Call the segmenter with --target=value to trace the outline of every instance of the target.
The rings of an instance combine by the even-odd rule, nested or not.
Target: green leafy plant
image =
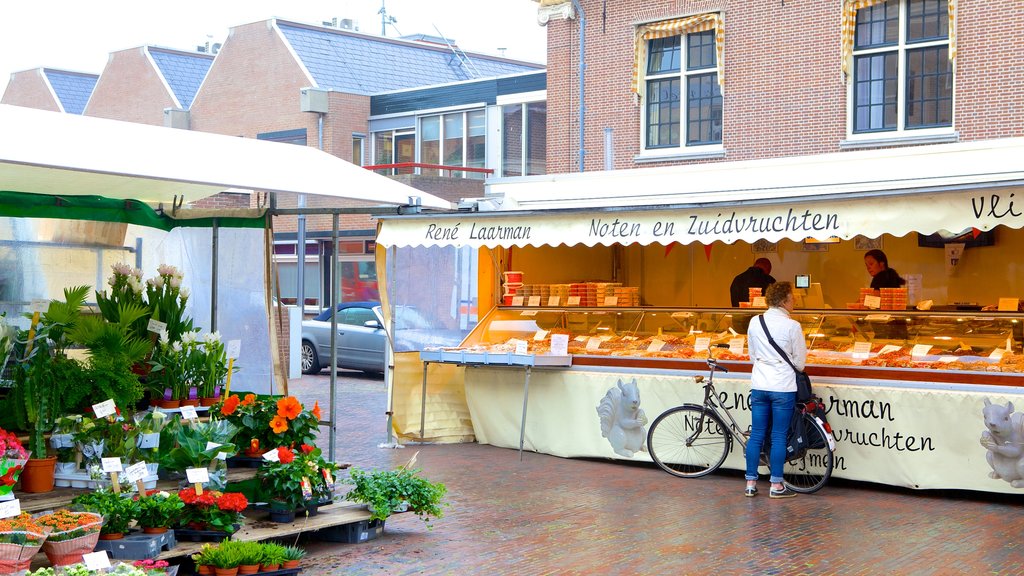
[[[139,512],[139,502],[133,498],[126,497],[112,491],[102,489],[97,491],[76,496],[72,501],[72,505],[79,507],[85,510],[103,515],[104,523],[101,529],[101,533],[106,534],[127,533],[132,522],[138,518]]]
[[[181,514],[185,507],[184,503],[178,495],[163,491],[153,493],[143,497],[136,496],[139,504],[138,523],[140,527],[155,528],[169,528],[173,526],[179,521]]]
[[[214,548],[213,544],[202,544],[200,551],[190,556],[196,566],[213,566],[212,558],[207,554]]]
[[[394,470],[367,472],[357,468],[351,468],[349,477],[345,482],[355,487],[345,495],[347,500],[365,503],[372,507],[371,518],[384,520],[406,502],[410,511],[412,511],[429,524],[430,517],[439,518],[443,516],[442,501],[447,491],[446,486],[441,482],[433,483],[419,475],[420,470],[403,467]]]
[[[181,420],[176,420],[165,426],[161,434],[161,446],[174,446],[171,450],[161,452],[160,464],[164,469],[182,472],[190,468],[210,467],[221,452],[232,454],[238,450],[232,442],[238,428],[229,422],[221,420],[212,420],[205,422],[191,420],[183,424]],[[226,485],[226,478],[221,474],[211,474],[211,489],[223,489]]]
[[[151,344],[148,340],[135,334],[132,327],[137,322],[144,321],[148,316],[148,309],[141,304],[121,303],[118,308],[118,321],[107,321],[104,317],[88,315],[81,316],[72,328],[68,330],[68,338],[89,350],[89,359],[86,364],[91,383],[89,397],[91,404],[113,398],[116,405],[123,408],[133,406],[143,395],[143,388],[138,377],[132,370],[132,366],[142,361],[150,352]]]
[[[229,547],[234,548],[239,558],[239,565],[257,565],[261,564],[263,557],[263,545],[258,542],[244,541],[230,541]]]
[[[122,307],[142,307],[146,310],[144,316],[135,318],[128,323],[132,335],[140,339],[148,340],[147,326],[151,312],[143,297],[142,269],[134,268],[125,263],[116,263],[111,266],[112,274],[108,281],[109,291],[96,291],[97,304],[102,315],[108,322],[117,323],[123,323],[121,312]]]
[[[262,545],[262,550],[260,564],[265,566],[278,565],[286,560],[286,547],[284,546],[272,543],[266,543]]]
[[[285,561],[293,561],[300,560],[306,556],[306,551],[303,549],[296,546],[286,546],[284,552],[285,557]]]
[[[304,507],[306,500],[302,488],[303,480],[309,480],[316,472],[309,469],[303,459],[297,458],[295,452],[285,447],[278,447],[278,462],[267,462],[258,469],[257,474],[263,493],[269,495],[272,506],[276,501],[280,508],[287,510],[296,510]]]

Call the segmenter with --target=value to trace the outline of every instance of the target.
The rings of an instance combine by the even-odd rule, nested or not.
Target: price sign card
[[[869,295],[864,297],[864,304],[867,308],[872,309],[879,309],[881,306],[881,298],[878,296]]]
[[[568,298],[567,296],[567,301],[566,305],[569,306],[579,306],[581,298],[580,296],[569,296]]]
[[[138,462],[128,467],[124,472],[126,480],[131,483],[134,483],[144,479],[147,474],[146,462]]]
[[[544,330],[538,330],[533,337],[534,342],[535,341],[542,341],[546,339],[548,335],[548,331]]]
[[[902,349],[902,347],[894,345],[885,345],[879,352],[880,355],[898,351]]]
[[[0,519],[21,515],[20,500],[16,499],[0,502]]]
[[[514,354],[519,355],[528,355],[528,343],[523,340],[514,340],[515,344]]]
[[[709,348],[711,339],[708,337],[700,337],[695,339],[694,350],[700,352],[707,351]]]
[[[601,344],[604,340],[599,337],[590,337],[587,341],[586,346],[586,350],[590,350],[590,351],[599,349]]]
[[[618,305],[618,297],[616,296],[604,297],[604,306],[610,307]]]
[[[102,551],[98,552],[88,553],[81,555],[86,566],[90,570],[96,571],[105,570],[111,568],[110,560],[107,551]]]
[[[729,349],[730,353],[738,355],[742,355],[744,350],[744,337],[737,337],[729,340]]]
[[[567,345],[568,347],[568,335],[564,334],[551,334],[551,345],[550,350],[552,355],[564,356],[568,354]]]
[[[558,296],[549,296],[547,304],[547,306],[552,307],[558,307],[560,304],[560,297]]]
[[[891,315],[887,314],[869,314],[864,318],[869,321],[886,322],[891,319]]]
[[[958,360],[958,357],[954,356],[940,356],[938,360],[940,362],[945,363],[949,363],[954,362]]]
[[[664,346],[665,346],[666,342],[656,339],[652,339],[647,349],[648,352],[654,352],[661,351]]]
[[[180,409],[182,418],[186,420],[191,420],[198,419],[197,411],[195,406],[181,406]]]
[[[864,359],[869,358],[870,351],[872,346],[871,342],[856,342],[853,347],[851,351],[852,351],[853,358]]]
[[[268,461],[273,462],[279,462],[279,457],[278,450],[275,448],[263,454],[263,458]]]
[[[528,311],[523,311],[521,312],[521,316],[528,317],[532,317],[537,315],[537,311],[535,310],[526,310]]]
[[[766,308],[767,306],[765,297],[761,296],[762,297],[755,297],[752,302],[751,306],[757,308]]]
[[[154,333],[159,334],[163,334],[167,328],[167,324],[156,320],[150,319],[147,326],[147,330]]]
[[[995,348],[988,357],[995,360],[1000,360],[1006,352],[1003,348]]]
[[[918,344],[913,347],[911,353],[912,357],[921,357],[927,355],[931,349],[933,345],[923,344]]]
[[[528,305],[532,307],[539,307],[541,303],[541,296],[530,296],[528,301]]]
[[[29,312],[42,314],[48,311],[49,304],[49,300],[43,299],[34,299],[30,301]]]
[[[235,339],[237,340],[231,340],[227,342],[225,349],[226,356],[230,359],[238,359],[240,355],[241,340]]]
[[[588,336],[579,335],[581,336],[577,336],[572,340],[579,342],[584,342],[588,340]]]
[[[102,418],[116,414],[116,407],[113,399],[108,399],[108,400],[92,405],[96,418]]]
[[[513,296],[511,305],[514,306],[523,306],[524,304],[524,297],[520,296]]]
[[[101,458],[102,471],[105,473],[123,472],[123,465],[121,459],[116,457],[109,458]]]
[[[187,481],[192,484],[201,484],[209,482],[209,473],[207,468],[191,468],[186,470]]]
[[[739,336],[739,333],[735,331],[732,327],[729,327],[728,330],[733,336]]]
[[[998,311],[1003,311],[1014,312],[1018,311],[1020,302],[1019,298],[1004,298],[1002,297],[998,299]]]

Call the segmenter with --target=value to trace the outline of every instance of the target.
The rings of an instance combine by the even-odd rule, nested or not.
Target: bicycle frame
[[[727,408],[720,404],[713,382],[715,371],[720,369],[728,373],[727,368],[719,367],[715,359],[709,356],[706,361],[710,370],[708,379],[704,386],[705,397],[702,405],[706,409],[716,414],[722,421],[727,423],[728,431],[733,439],[745,450],[746,446],[747,434],[741,430],[738,423]],[[699,435],[703,427],[703,421],[698,426],[694,436]],[[703,376],[696,376],[695,380],[700,384],[703,380]],[[726,418],[722,418],[723,412]]]

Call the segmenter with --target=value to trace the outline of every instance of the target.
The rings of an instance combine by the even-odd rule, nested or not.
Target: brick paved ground
[[[428,478],[446,483],[451,507],[430,531],[412,513],[391,517],[381,538],[361,544],[309,543],[308,573],[357,575],[454,574],[461,576],[488,574],[873,574],[950,575],[967,574],[1024,574],[1024,498],[973,493],[904,491],[860,483],[832,484],[817,494],[786,500],[743,497],[741,476],[730,474],[692,480],[675,479],[649,465],[560,458],[526,452],[521,463],[516,451],[475,444],[408,446],[403,449],[377,448],[385,437],[383,383],[368,376],[342,378],[339,390],[339,458],[364,468],[387,467],[403,463],[419,449],[418,463]],[[317,398],[326,407],[328,377],[320,376],[293,381],[291,391],[305,401]]]

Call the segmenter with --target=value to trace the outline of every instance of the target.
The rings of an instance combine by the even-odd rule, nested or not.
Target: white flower
[[[207,333],[204,337],[204,342],[208,344],[215,343],[219,343],[221,340],[221,336],[218,330],[211,333]]]
[[[188,289],[184,287],[180,289],[180,294],[182,298],[182,300],[186,300],[189,296],[190,293]]]
[[[181,338],[181,342],[185,344],[194,344],[197,339],[197,332],[184,332]]]
[[[165,264],[161,264],[158,268],[159,275],[164,276],[169,276],[173,275],[178,272],[174,266]]]
[[[112,269],[115,275],[126,276],[130,275],[132,272],[132,267],[125,263],[116,263],[112,265]]]
[[[114,287],[116,284],[116,276],[111,276],[108,280],[108,284],[112,287]]]
[[[133,291],[137,294],[141,294],[143,290],[141,283],[138,279],[133,276],[130,276],[127,283]]]
[[[171,495],[167,492],[165,491],[161,491],[156,494],[156,495],[161,497],[163,498],[167,498]]]
[[[143,272],[141,268],[136,268],[132,269],[131,274],[137,278],[138,280],[142,280]]]
[[[164,283],[164,278],[161,276],[157,276],[157,277],[153,279],[152,278],[153,284],[157,289],[161,289],[163,287]]]
[[[180,276],[172,276],[169,281],[171,287],[176,289],[180,288],[182,279]]]
[[[169,343],[169,336],[168,331],[164,330],[160,332],[160,343],[164,345],[170,344]]]
[[[183,348],[182,347],[182,343],[179,341],[175,341],[172,346],[172,350],[175,352],[181,352]]]

